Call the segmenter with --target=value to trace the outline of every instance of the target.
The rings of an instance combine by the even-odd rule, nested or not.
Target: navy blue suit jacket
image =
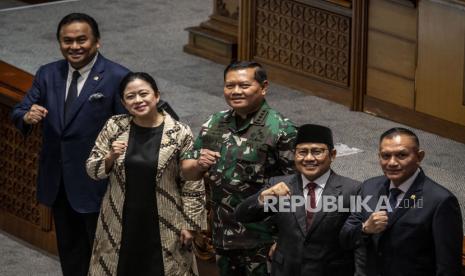
[[[405,208],[397,208],[389,219],[386,230],[380,234],[366,235],[361,232],[362,222],[366,221],[371,213],[364,210],[360,212],[355,212],[350,215],[340,233],[341,242],[347,248],[359,243],[365,244],[367,248],[367,275],[400,276],[461,276],[461,255],[463,234],[461,213],[457,198],[452,193],[429,178],[421,171],[399,205]],[[369,207],[374,210],[379,197],[388,195],[389,181],[384,175],[367,180],[361,186],[361,197],[373,196],[368,202]]]
[[[61,180],[63,181],[68,199],[73,209],[80,213],[99,212],[101,200],[106,190],[106,181],[94,181],[86,173],[85,164],[97,136],[107,119],[115,114],[125,113],[126,111],[122,105],[118,93],[120,80],[130,71],[120,65],[110,61],[99,54],[95,63],[78,97],[71,106],[71,114],[67,122],[64,121],[64,107],[68,65],[67,60],[62,60],[45,65],[39,68],[34,80],[33,85],[20,104],[15,106],[11,116],[16,126],[24,135],[28,134],[31,126],[24,123],[23,117],[33,104],[41,105],[47,109],[48,113],[42,122],[42,132],[43,140],[39,163],[37,190],[38,201],[48,206],[52,206],[57,195]]]

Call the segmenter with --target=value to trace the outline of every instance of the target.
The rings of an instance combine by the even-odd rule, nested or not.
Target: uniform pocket
[[[264,164],[257,161],[258,159],[255,160],[255,161],[243,159],[238,159],[237,162],[236,170],[235,171],[240,178],[243,182],[260,183],[260,184],[264,183]]]

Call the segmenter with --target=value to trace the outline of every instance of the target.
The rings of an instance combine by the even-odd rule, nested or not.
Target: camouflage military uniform
[[[270,248],[270,244],[253,249],[231,250],[219,251],[221,250],[217,249],[217,259],[216,261],[220,272],[220,276],[237,276],[241,275],[254,276],[259,276],[268,275],[268,271],[266,261],[268,252]]]
[[[236,116],[233,110],[224,111],[212,115],[202,127],[199,136],[195,141],[193,150],[184,155],[182,159],[198,159],[200,155],[200,149],[204,148],[220,152],[221,156],[217,162],[209,171],[211,193],[213,224],[212,228],[213,236],[213,245],[219,252],[236,251],[244,250],[242,260],[250,260],[257,261],[259,266],[252,264],[247,265],[251,271],[266,271],[266,252],[263,254],[264,248],[268,248],[272,242],[273,229],[268,222],[242,224],[235,221],[234,214],[234,208],[247,197],[256,193],[263,187],[268,178],[276,175],[289,174],[293,172],[293,156],[292,152],[296,131],[295,127],[290,121],[274,110],[264,101],[259,110],[243,122],[238,128],[236,124]],[[218,264],[223,272],[223,267],[234,266],[233,264],[227,264],[235,261],[221,254]],[[256,252],[255,258],[251,252]],[[254,275],[264,275],[255,273]]]

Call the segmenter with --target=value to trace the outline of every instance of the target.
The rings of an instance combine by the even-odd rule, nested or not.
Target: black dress
[[[153,128],[147,128],[131,123],[131,125],[125,161],[126,184],[125,199],[123,211],[122,237],[117,272],[117,276],[132,275],[164,275],[157,205],[155,193],[157,168],[159,151],[162,135],[163,125]]]

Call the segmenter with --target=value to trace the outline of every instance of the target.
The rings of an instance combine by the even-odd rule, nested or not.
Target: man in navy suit
[[[338,175],[331,168],[331,163],[336,158],[331,129],[318,125],[307,124],[300,127],[295,142],[294,161],[297,173],[292,175],[275,177],[271,178],[266,188],[251,196],[241,203],[236,209],[236,219],[244,224],[269,218],[276,224],[279,230],[276,249],[271,253],[272,265],[271,274],[275,276],[301,275],[322,276],[346,276],[363,275],[360,270],[359,264],[364,261],[363,251],[357,248],[355,255],[353,250],[347,250],[342,248],[338,239],[340,230],[349,214],[350,197],[356,197],[361,183],[349,178]],[[273,199],[277,202],[289,199],[286,204],[282,204],[283,209],[279,210],[279,204],[270,204],[276,208],[267,210],[268,199]],[[340,206],[329,206],[328,200],[340,201]],[[300,203],[308,202],[307,207],[303,204],[296,204],[299,200]],[[317,205],[321,207],[318,211]],[[346,211],[340,209],[342,206]],[[295,203],[295,208],[291,207]]]
[[[340,233],[341,242],[348,248],[358,245],[366,245],[367,255],[366,263],[367,275],[398,276],[461,276],[461,255],[463,234],[461,213],[457,198],[445,188],[427,177],[420,167],[420,163],[426,154],[420,148],[418,137],[412,131],[402,128],[393,128],[381,135],[379,147],[379,161],[385,175],[366,180],[362,185],[360,194],[362,198],[367,199],[366,206],[350,215]]]
[[[108,118],[113,115],[125,112],[118,95],[119,84],[122,78],[128,73],[127,69],[103,57],[98,51],[100,44],[100,34],[96,20],[85,14],[73,13],[64,17],[59,23],[56,34],[61,51],[65,59],[44,65],[38,70],[31,88],[21,103],[13,109],[12,118],[18,129],[25,135],[30,132],[32,125],[42,122],[43,143],[40,157],[37,190],[38,201],[52,208],[55,223],[58,247],[63,275],[87,275],[100,203],[106,189],[106,181],[95,181],[88,177],[85,168],[85,162],[99,132]]]

